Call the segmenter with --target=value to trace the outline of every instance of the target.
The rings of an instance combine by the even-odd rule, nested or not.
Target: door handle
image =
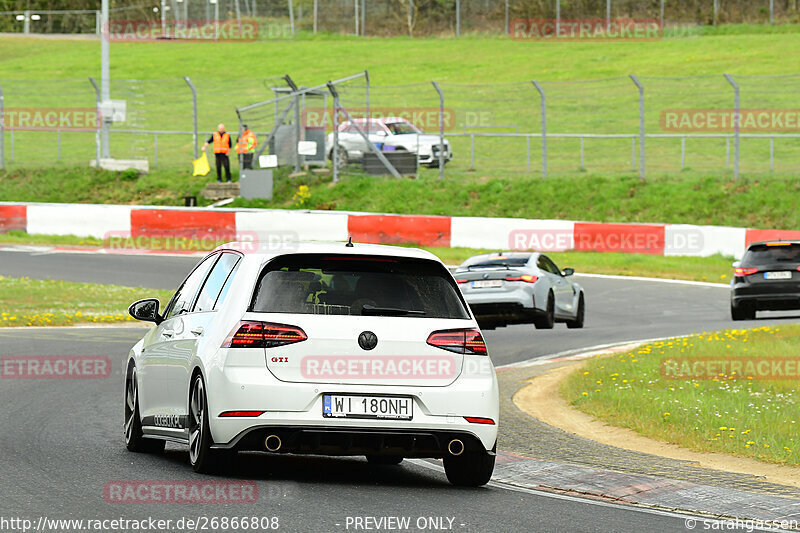
[[[173,337],[174,333],[174,330],[163,330],[162,332],[162,336],[169,338]]]
[[[189,331],[192,331],[190,332],[197,336],[201,336],[204,332],[204,328],[202,326],[198,326]]]

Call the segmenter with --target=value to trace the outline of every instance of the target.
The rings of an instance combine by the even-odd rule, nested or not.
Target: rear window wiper
[[[426,313],[420,310],[415,310],[387,307],[379,307],[368,304],[362,305],[362,314],[368,316],[397,316],[420,315],[425,315]]]

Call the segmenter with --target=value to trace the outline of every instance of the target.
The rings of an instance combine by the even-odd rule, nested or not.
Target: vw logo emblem
[[[370,350],[374,349],[377,345],[378,341],[377,336],[373,332],[369,331],[364,331],[359,335],[358,339],[358,343],[361,348],[365,350]]]

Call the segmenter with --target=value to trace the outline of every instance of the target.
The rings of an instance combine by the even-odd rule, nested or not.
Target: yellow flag
[[[201,157],[193,161],[193,176],[203,176],[207,175],[210,171],[210,167],[208,159],[205,150]]]

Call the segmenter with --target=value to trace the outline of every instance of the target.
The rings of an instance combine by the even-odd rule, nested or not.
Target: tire
[[[366,457],[369,463],[375,465],[379,465],[390,466],[399,465],[403,460],[403,456],[379,455],[367,455]]]
[[[555,322],[554,298],[551,291],[548,296],[546,311],[544,316],[538,317],[534,320],[534,326],[538,329],[553,329]]]
[[[579,298],[578,308],[575,320],[570,320],[566,322],[567,328],[572,329],[576,329],[583,328],[584,324],[585,314],[585,303],[583,294],[581,294]]]
[[[750,304],[740,304],[738,307],[731,303],[731,316],[734,321],[751,320],[755,319],[756,311],[754,305]]]
[[[125,419],[124,431],[126,447],[129,451],[139,453],[162,453],[165,447],[165,441],[160,439],[155,439],[145,438],[143,434],[138,404],[138,386],[137,375],[135,366],[131,366],[126,378],[124,405],[124,421]]]
[[[207,398],[202,375],[198,374],[194,379],[191,389],[189,399],[189,460],[193,470],[199,473],[217,473],[230,468],[236,455],[236,450],[211,450],[212,442],[208,419]]]
[[[494,469],[495,461],[495,455],[484,452],[466,452],[458,456],[446,455],[443,460],[446,475],[451,484],[456,486],[471,487],[478,487],[487,484],[490,480]]]

